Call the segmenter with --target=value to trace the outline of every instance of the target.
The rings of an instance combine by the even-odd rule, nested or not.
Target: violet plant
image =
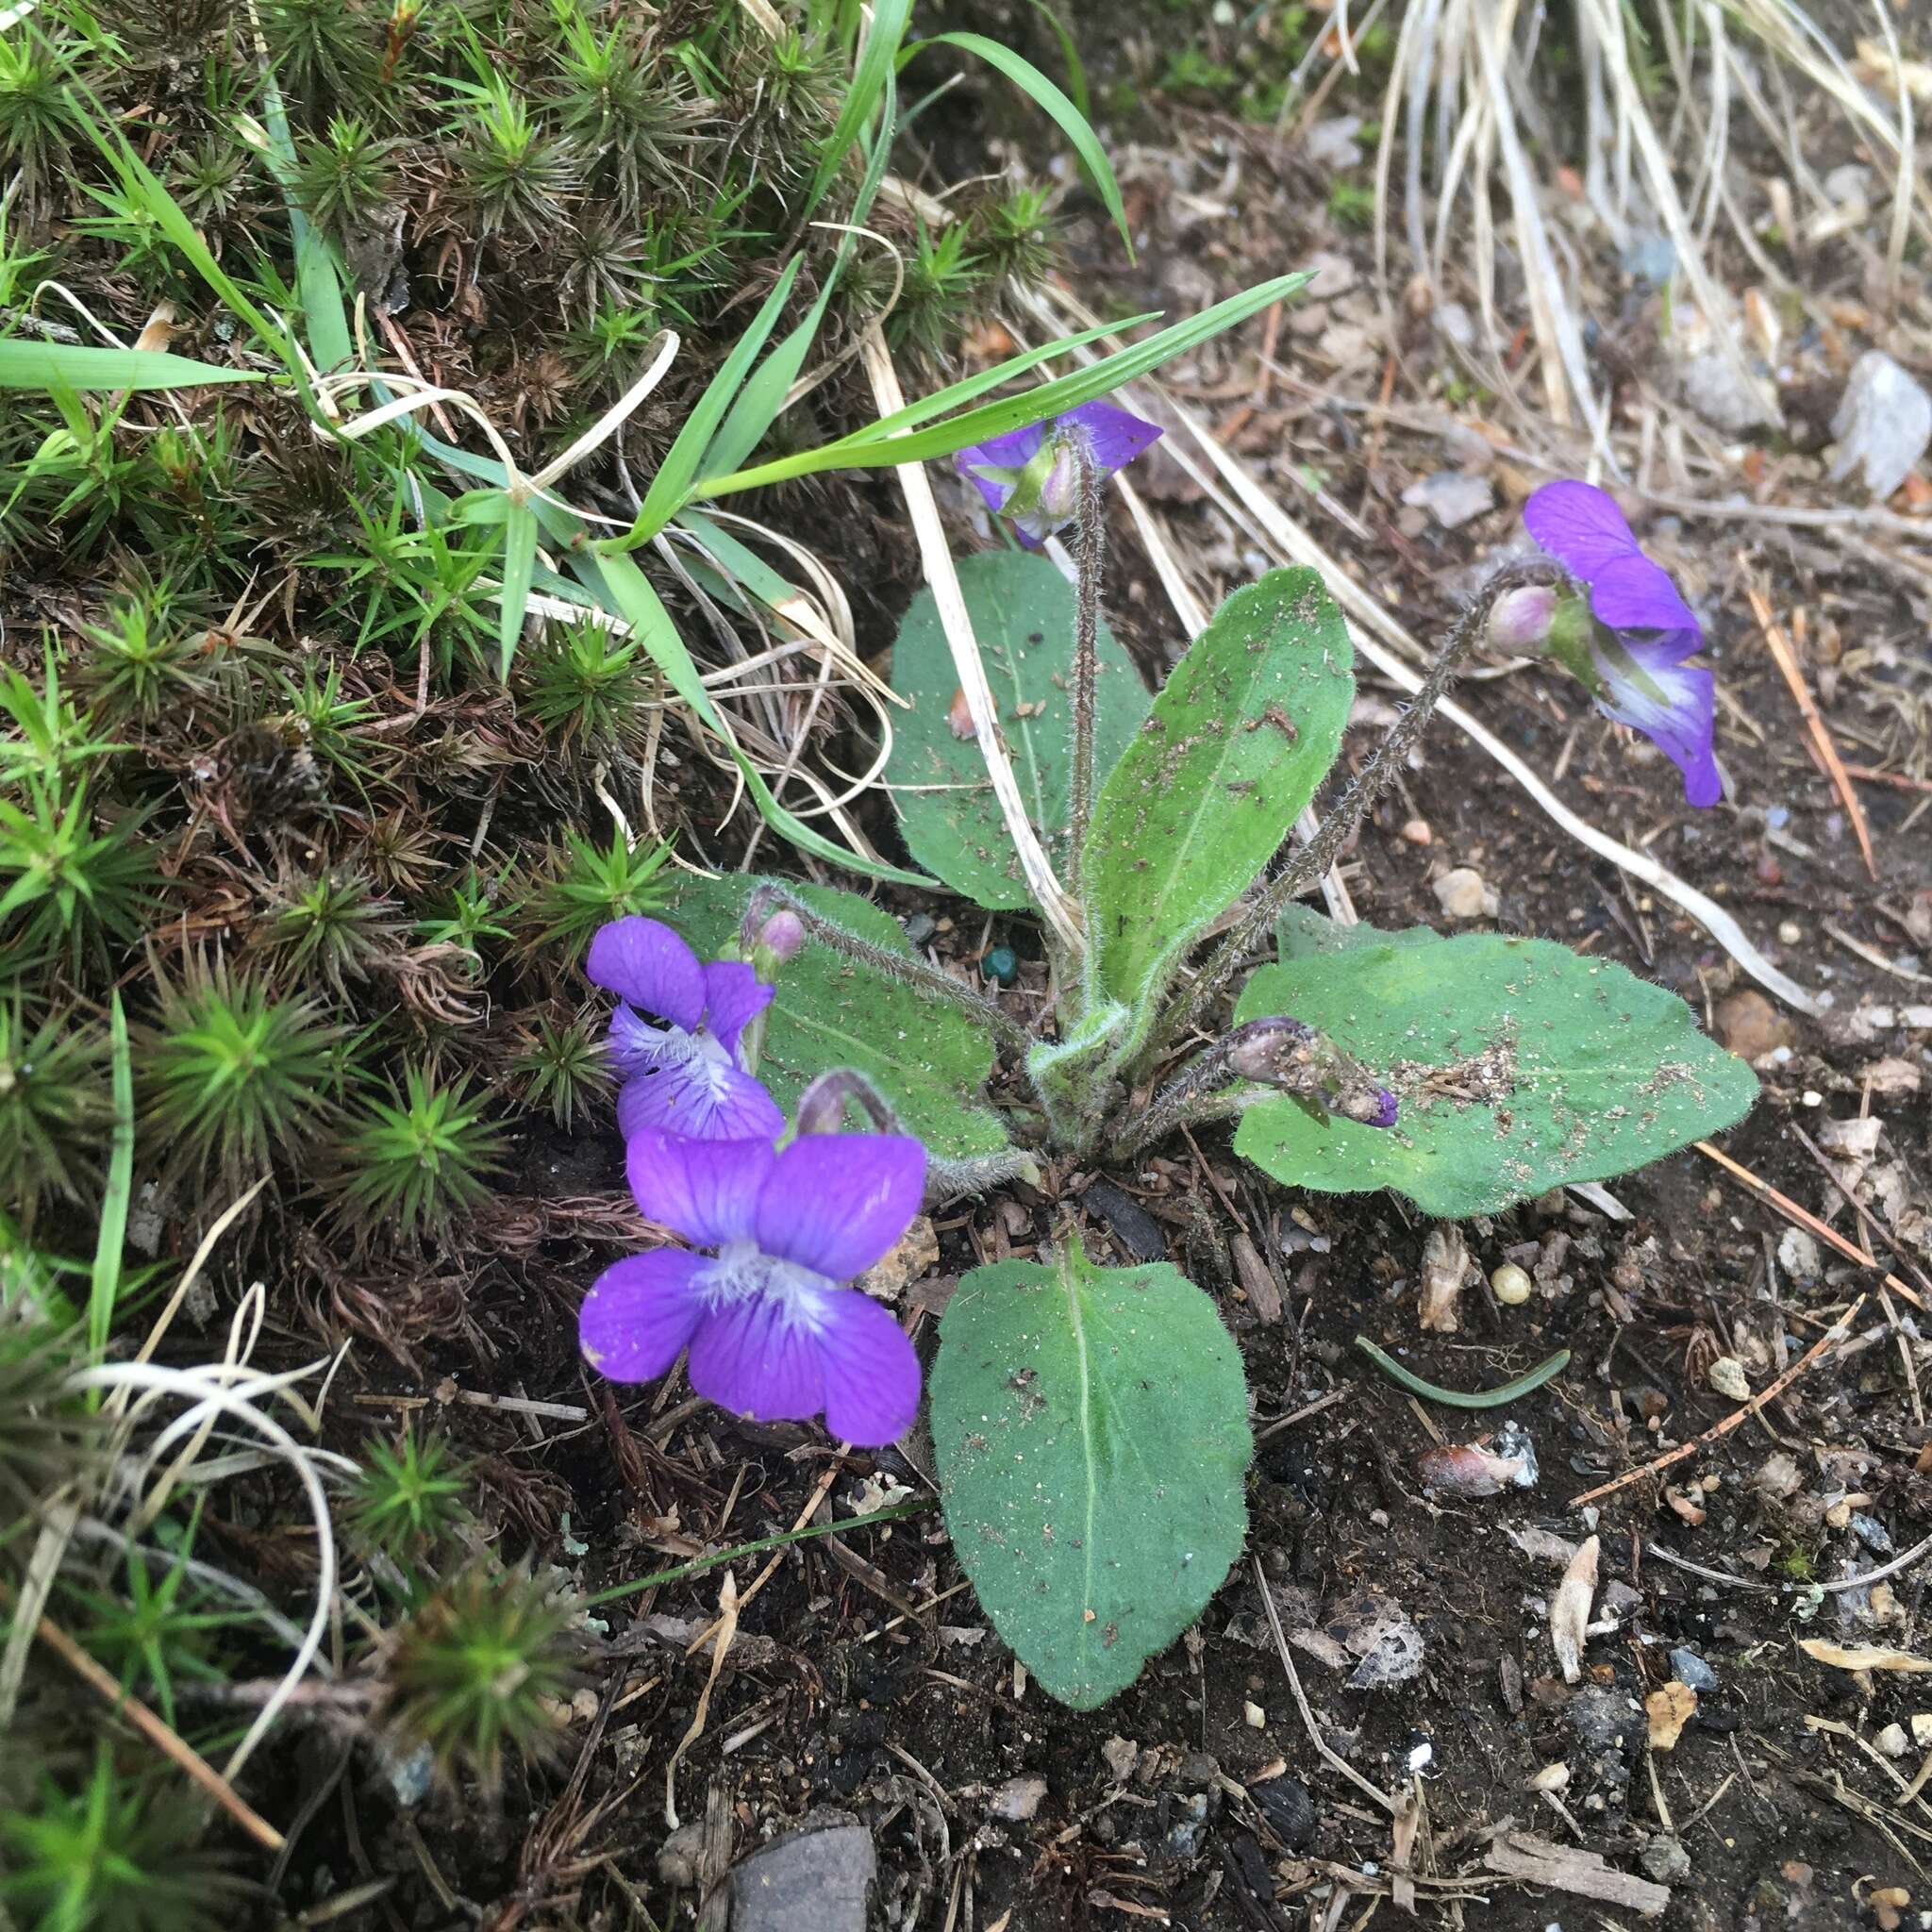
[[[1641,554],[1609,498],[1578,483],[1551,486],[1525,508],[1543,555],[1502,571],[1453,625],[1418,695],[1295,850],[1288,835],[1336,761],[1355,695],[1349,631],[1313,571],[1276,571],[1232,595],[1151,697],[1100,618],[1104,477],[1158,432],[1092,406],[959,455],[961,472],[1035,543],[1071,526],[1074,582],[1030,547],[968,558],[958,571],[1030,825],[1077,916],[1070,930],[1037,903],[970,724],[961,734],[952,646],[931,596],[916,599],[894,645],[894,687],[908,703],[888,771],[909,852],[932,874],[991,913],[1038,912],[1043,993],[970,986],[914,949],[894,919],[845,891],[770,879],[693,882],[673,914],[699,950],[761,957],[757,1075],[778,1103],[823,1113],[826,1080],[866,1101],[882,1135],[772,1151],[769,1121],[729,1150],[696,1152],[654,1129],[632,1137],[630,1169],[641,1205],[717,1258],[649,1256],[606,1276],[585,1309],[591,1356],[622,1375],[660,1374],[688,1341],[694,1387],[756,1414],[817,1412],[855,1441],[912,1415],[917,1385],[877,1309],[835,1285],[878,1253],[912,1210],[911,1136],[929,1200],[945,1200],[1058,1165],[1129,1164],[1179,1128],[1232,1121],[1235,1150],[1282,1185],[1341,1193],[1393,1188],[1435,1218],[1494,1213],[1559,1186],[1612,1177],[1738,1120],[1757,1092],[1751,1070],[1703,1036],[1683,1001],[1619,966],[1540,939],[1341,925],[1300,905],[1399,769],[1457,667],[1476,647],[1548,651],[1610,714],[1650,734],[1683,770],[1692,804],[1715,799],[1709,674],[1684,668],[1702,633],[1667,575]],[[1115,1693],[1196,1618],[1241,1548],[1250,1439],[1241,1361],[1210,1298],[1169,1265],[1098,1267],[1065,1228],[1048,1259],[983,1267],[964,1276],[942,1316],[929,1390],[931,1436],[954,1546],[996,1627],[1052,1695],[1085,1708]],[[703,1041],[696,962],[679,960],[679,999],[610,972],[605,982]],[[869,1174],[880,1191],[841,1242],[814,1194],[857,1196]],[[654,1049],[720,1081],[728,1022],[708,1046]],[[758,943],[783,921],[787,958]],[[985,1097],[1001,1061],[1003,1107]]]

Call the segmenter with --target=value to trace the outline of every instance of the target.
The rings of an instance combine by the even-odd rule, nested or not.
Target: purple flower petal
[[[1596,652],[1596,661],[1605,685],[1598,701],[1603,711],[1650,737],[1682,771],[1688,803],[1702,808],[1717,804],[1724,791],[1711,743],[1714,725],[1714,682],[1711,672],[1676,663],[1668,645],[1624,637],[1621,653]]]
[[[991,438],[979,444],[967,447],[956,453],[956,464],[970,476],[976,466],[1015,470],[1023,469],[1038,452],[1046,435],[1046,423],[1035,423],[1020,429]]]
[[[688,1343],[704,1309],[693,1278],[706,1264],[697,1257],[669,1248],[622,1259],[599,1275],[582,1305],[579,1322],[580,1349],[591,1365],[614,1381],[629,1383],[652,1380],[666,1373]]]
[[[1653,631],[1673,635],[1678,658],[1700,647],[1702,631],[1667,572],[1644,555],[1621,510],[1607,491],[1569,479],[1542,487],[1524,504],[1524,524],[1536,542],[1590,589],[1592,613],[1611,629]]]
[[[626,1154],[627,1174],[634,1196],[643,1216],[702,1247],[752,1238],[760,1192],[777,1162],[770,1143],[760,1140],[694,1141],[648,1125],[630,1139]]]
[[[690,1031],[698,1027],[704,1012],[705,990],[699,961],[686,941],[670,927],[655,920],[633,915],[603,925],[592,938],[584,971],[594,983],[616,992],[632,1006]]]
[[[827,1430],[835,1437],[859,1446],[877,1447],[898,1441],[916,1419],[920,1397],[920,1367],[912,1344],[889,1311],[857,1290],[840,1291],[823,1314],[818,1340],[822,1360]]]
[[[678,1059],[691,1050],[691,1036],[679,1027],[667,1028],[651,1023],[626,1005],[621,1004],[613,1009],[608,1036],[611,1063],[621,1077],[626,1078],[648,1068],[656,1068]]]
[[[872,1265],[893,1246],[918,1210],[924,1184],[925,1152],[920,1141],[903,1136],[826,1134],[808,1136],[793,1142],[777,1159],[758,1198],[756,1234],[760,1249],[838,1281],[847,1280]]]
[[[775,995],[775,987],[758,982],[751,966],[743,961],[723,960],[708,963],[702,967],[706,1004],[704,1026],[733,1058],[737,1058],[739,1037],[744,1024],[770,1006]]]
[[[1164,434],[1160,427],[1106,402],[1094,401],[1076,408],[1058,420],[1060,425],[1074,426],[1086,434],[1095,463],[1103,474],[1110,474],[1132,462]]]
[[[761,1421],[808,1419],[824,1407],[824,1368],[812,1313],[786,1295],[754,1293],[706,1313],[691,1344],[688,1373],[693,1390],[728,1411]]]
[[[786,1118],[759,1082],[726,1058],[709,1057],[691,1047],[686,1059],[641,1066],[618,1092],[617,1125],[626,1143],[644,1128],[657,1128],[697,1141],[772,1141],[784,1131]]]

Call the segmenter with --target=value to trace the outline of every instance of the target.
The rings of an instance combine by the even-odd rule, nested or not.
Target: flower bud
[[[774,963],[782,964],[795,958],[805,945],[807,935],[802,922],[796,913],[789,909],[780,909],[764,922],[757,939],[757,948],[759,954],[769,955]]]
[[[1303,1023],[1286,1015],[1251,1022],[1238,1029],[1232,1040],[1228,1057],[1229,1069],[1239,1077],[1272,1085],[1284,1084],[1284,1076],[1313,1060],[1314,1031]]]
[[[1557,610],[1557,590],[1551,584],[1520,585],[1503,592],[1491,607],[1488,622],[1488,641],[1498,652],[1516,655],[1537,652],[1546,644]]]

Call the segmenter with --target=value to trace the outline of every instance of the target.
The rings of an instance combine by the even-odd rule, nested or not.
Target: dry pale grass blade
[[[280,1423],[252,1399],[287,1377],[259,1377],[240,1388],[226,1387],[208,1374],[153,1363],[111,1362],[80,1371],[70,1379],[74,1389],[127,1390],[185,1400],[193,1405],[163,1430],[147,1454],[151,1465],[181,1438],[196,1432],[210,1417],[225,1416],[242,1423],[264,1439],[294,1474],[304,1492],[314,1526],[317,1572],[314,1609],[290,1665],[222,1769],[223,1777],[232,1780],[256,1750],[320,1652],[336,1591],[338,1565],[331,1513],[319,1474],[320,1454],[300,1444]]]
[[[1832,99],[1866,140],[1874,157],[1886,163],[1896,189],[1899,182],[1914,208],[1908,222],[1932,242],[1932,184],[1914,166],[1909,114],[1895,120],[1883,101],[1865,85],[1811,14],[1793,0],[1727,0],[1734,17],[1772,53],[1815,89]],[[1899,92],[1907,95],[1910,90],[1898,75]]]
[[[1355,646],[1378,671],[1410,695],[1420,689],[1424,679],[1394,655],[1397,649],[1423,662],[1429,655],[1386,608],[1295,523],[1235,456],[1224,448],[1202,420],[1156,382],[1146,389],[1159,397],[1167,418],[1178,422],[1241,506],[1244,516],[1281,562],[1307,564],[1318,570],[1339,605],[1360,625]],[[1748,974],[1793,1007],[1814,1018],[1824,1010],[1815,996],[1772,963],[1751,941],[1730,912],[1644,853],[1625,845],[1569,809],[1524,759],[1453,700],[1445,697],[1438,706],[1439,714],[1458,727],[1525,791],[1544,813],[1579,842],[1680,907],[1701,924]],[[1039,311],[1057,329],[1092,326],[1093,317],[1065,291],[1054,291],[1059,314],[1042,301]]]
[[[923,562],[993,789],[1031,894],[1061,944],[1077,958],[1085,943],[1075,908],[1055,874],[1027,815],[1013,768],[1001,736],[991,691],[929,480],[919,463],[895,467],[919,544]],[[882,337],[874,325],[867,333],[864,359],[881,417],[903,408],[905,396]]]

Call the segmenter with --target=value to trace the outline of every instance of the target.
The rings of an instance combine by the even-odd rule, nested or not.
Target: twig
[[[1803,675],[1790,642],[1776,621],[1766,597],[1755,584],[1746,584],[1746,593],[1763,636],[1798,707],[1813,742],[1852,823],[1869,875],[1875,881],[1878,872],[1863,808]],[[1749,570],[1748,561],[1740,552],[1740,568]]]
[[[1398,1809],[1395,1800],[1353,1767],[1328,1745],[1322,1734],[1311,1710],[1289,1648],[1274,1602],[1258,1557],[1252,1559],[1252,1573],[1286,1675],[1308,1736],[1319,1757],[1392,1816]]]
[[[120,1684],[82,1647],[43,1615],[36,1625],[35,1636],[113,1707],[122,1710],[155,1746],[235,1819],[239,1824],[268,1850],[280,1851],[284,1836],[242,1800],[226,1781],[157,1714]],[[0,1584],[0,1600],[9,1599],[12,1593]]]
[[[1848,764],[1842,767],[1851,777],[1868,782],[1882,783],[1904,790],[1932,794],[1932,780],[1916,777],[1904,774],[1883,771],[1859,764]]]
[[[1725,1436],[1792,1385],[1835,1343],[1848,1337],[1869,1296],[1862,1292],[1845,1316],[1832,1326],[1799,1360],[1752,1398],[1699,1436],[1650,1462],[1570,1499],[1568,1508],[1579,1508],[1652,1475],[1701,1451]]]
[[[1872,1255],[1706,1141],[1694,1142],[1696,1149],[1757,1192],[1783,1214],[1856,1262],[1877,1270],[1882,1264]],[[1890,1273],[1885,1274],[1881,1286],[1899,1293],[1923,1312],[1928,1312],[1926,1303],[1916,1291]]]

